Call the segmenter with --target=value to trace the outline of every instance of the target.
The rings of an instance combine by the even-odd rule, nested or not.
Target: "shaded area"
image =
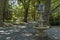
[[[60,28],[51,28],[47,30],[45,30],[45,34],[47,35],[49,40],[60,40]]]
[[[33,40],[37,39],[37,36],[34,34],[37,34],[35,29],[26,27],[27,26],[19,26],[17,27],[4,28],[0,28],[0,39],[3,40]]]

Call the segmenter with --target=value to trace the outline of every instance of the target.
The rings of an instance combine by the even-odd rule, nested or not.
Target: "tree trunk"
[[[25,11],[24,16],[24,20],[22,21],[27,22],[28,12],[28,8],[26,8]]]
[[[1,27],[5,26],[3,24],[3,15],[6,4],[7,0],[0,0],[0,27]]]
[[[35,20],[35,11],[34,13],[34,22]]]
[[[50,14],[54,13],[55,11],[59,9],[60,5],[60,4],[55,7],[55,8],[51,10]]]
[[[3,23],[5,18],[6,16],[5,15],[6,13],[4,12],[8,10],[5,9],[8,9],[8,0],[6,0],[4,1],[4,5],[3,9],[4,7],[3,12]]]
[[[4,3],[6,0],[0,0],[0,27],[4,26],[3,25],[3,15]]]
[[[46,0],[45,5],[45,11],[43,15],[43,19],[44,19],[47,25],[49,25],[49,21],[50,13],[50,8],[51,0]]]
[[[27,22],[28,12],[30,1],[31,0],[28,0],[26,3],[26,0],[23,2],[25,3],[22,2],[25,10],[24,19],[24,20],[22,21]]]

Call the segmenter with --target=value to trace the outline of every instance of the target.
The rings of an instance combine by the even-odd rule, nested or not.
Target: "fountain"
[[[38,27],[33,27],[36,29],[40,32],[41,35],[43,35],[43,30],[45,30],[49,28],[49,25],[48,27],[46,23],[45,25],[45,20],[43,20],[43,16],[44,10],[44,5],[40,4],[39,3],[38,8],[39,17],[38,22]]]
[[[39,4],[38,7],[39,18],[38,21],[39,27],[44,27],[44,22],[43,17],[44,9],[44,5],[43,4]]]

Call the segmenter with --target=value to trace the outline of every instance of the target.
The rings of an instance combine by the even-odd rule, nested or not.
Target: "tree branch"
[[[52,14],[53,13],[60,7],[60,4],[58,5],[52,10],[51,11],[50,13]]]

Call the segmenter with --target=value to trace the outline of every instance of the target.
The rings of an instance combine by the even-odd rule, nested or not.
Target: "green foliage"
[[[54,10],[57,10],[55,12],[51,14],[50,19],[50,24],[54,26],[59,25],[60,25],[60,17],[59,19],[60,15],[59,12],[60,14],[60,6],[59,8]],[[59,2],[60,0],[55,1],[57,0],[52,0],[51,3],[51,10],[54,9],[58,4],[59,6]]]
[[[15,22],[16,20],[20,20],[18,22],[20,22],[23,21],[24,18],[26,17],[23,15],[28,14],[26,15],[27,16],[27,21],[31,21],[32,20],[33,21],[34,20],[35,21],[35,20],[38,20],[38,18],[39,16],[38,16],[39,15],[37,11],[38,1],[40,1],[40,3],[45,5],[45,0],[17,0],[18,4],[14,6],[8,6],[8,4],[6,5],[6,7],[4,7],[6,11],[6,10],[9,11],[10,9],[13,9],[11,11],[12,11],[11,14],[10,13],[8,13],[10,15],[6,16],[7,14],[5,14],[5,12],[4,12],[5,17],[8,17],[9,18],[10,16],[11,20],[6,20],[11,22]],[[60,19],[59,18],[60,17],[60,14],[59,14],[60,12],[59,11],[60,11],[60,9],[58,9],[55,13],[53,13],[50,15],[50,23],[52,24],[53,23],[55,24],[57,23],[59,24],[60,23]],[[60,0],[51,0],[51,7],[50,7],[52,11],[56,6],[59,5]],[[59,16],[58,15],[59,15]],[[58,21],[58,22],[57,22]]]

